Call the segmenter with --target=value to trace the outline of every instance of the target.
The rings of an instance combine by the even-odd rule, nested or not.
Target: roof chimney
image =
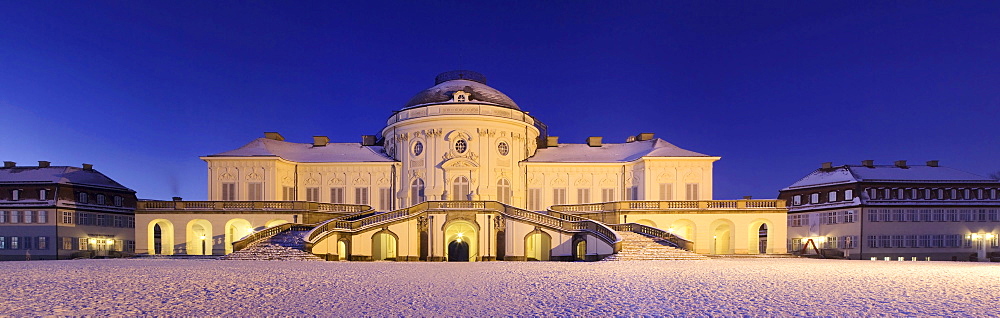
[[[326,146],[329,142],[329,138],[326,136],[313,136],[314,141],[313,143],[313,147],[322,147]]]
[[[895,161],[895,166],[901,168],[908,168],[906,160],[899,160]]]
[[[377,140],[376,136],[372,135],[362,135],[362,146],[374,146],[377,144]]]
[[[602,137],[597,136],[587,137],[587,142],[588,146],[593,147],[601,147],[602,145]]]
[[[264,135],[266,139],[276,140],[279,141],[283,141],[285,140],[283,136],[280,133],[276,132],[265,132]]]
[[[643,141],[652,140],[654,137],[654,133],[641,133],[636,136],[636,140],[639,141]]]
[[[4,161],[4,168],[11,168],[16,167],[16,162],[10,161]]]
[[[926,162],[926,165],[930,167],[939,167],[939,161],[937,160],[931,160]]]
[[[172,196],[172,201],[181,201],[183,200],[182,197],[174,196],[173,198]]]
[[[752,200],[752,196],[743,196],[743,200]]]
[[[863,160],[862,162],[862,166],[870,168],[873,168],[874,166],[874,160]]]
[[[821,169],[832,169],[832,162],[823,162],[821,165]]]
[[[89,164],[86,163],[82,164],[82,166],[83,170],[92,171],[93,171],[93,164]]]
[[[51,163],[48,161],[38,161],[38,165],[41,169],[42,168],[50,167]]]
[[[558,138],[560,137],[554,136],[548,136],[546,142],[547,147],[558,147]]]

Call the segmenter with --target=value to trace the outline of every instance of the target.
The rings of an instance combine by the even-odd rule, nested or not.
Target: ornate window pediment
[[[447,170],[457,169],[464,170],[478,169],[480,167],[476,162],[466,158],[453,158],[446,161],[441,164],[441,168]]]

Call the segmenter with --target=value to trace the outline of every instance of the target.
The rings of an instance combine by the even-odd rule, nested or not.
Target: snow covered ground
[[[591,263],[529,262],[445,263],[242,261],[135,259],[131,260],[97,260],[0,262],[3,278],[0,282],[0,316],[71,315],[106,316],[166,315],[179,316],[602,316],[654,315],[659,316],[873,316],[1000,316],[1000,263],[847,261],[799,259],[721,259],[701,261],[598,262]]]

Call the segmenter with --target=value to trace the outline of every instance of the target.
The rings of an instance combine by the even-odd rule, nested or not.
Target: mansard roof
[[[124,186],[96,170],[67,166],[51,166],[47,167],[28,166],[20,167],[0,168],[0,184],[52,183],[76,185],[84,185],[101,187],[114,188],[126,191],[134,191]]]
[[[543,149],[538,149],[534,156],[525,161],[530,162],[618,162],[628,162],[637,160],[643,157],[710,157],[709,155],[703,154],[680,148],[662,139],[656,138],[651,140],[614,144],[604,144],[599,147],[592,147],[586,144],[561,144],[557,147],[551,147]]]
[[[208,157],[279,157],[289,161],[306,163],[329,162],[391,162],[396,161],[386,156],[382,146],[363,146],[359,143],[329,143],[324,146],[315,147],[310,143],[295,143],[263,138],[258,138],[237,149],[207,156]]]
[[[894,182],[917,183],[1000,183],[1000,181],[959,170],[947,167],[937,166],[915,165],[900,167],[893,165],[875,165],[871,167],[860,165],[846,165],[825,169],[818,169],[781,191],[794,189],[860,182]]]

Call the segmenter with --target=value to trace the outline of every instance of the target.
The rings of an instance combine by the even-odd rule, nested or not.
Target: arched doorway
[[[148,225],[147,236],[148,240],[147,249],[149,255],[174,255],[174,226],[170,221],[163,219],[157,219],[152,221]]]
[[[525,256],[527,261],[547,261],[550,259],[551,249],[551,237],[546,233],[540,230],[535,230],[527,235],[525,238]]]
[[[397,236],[389,230],[384,230],[377,233],[372,236],[372,259],[376,261],[381,260],[395,260],[397,256]]]
[[[768,242],[767,237],[768,233],[768,229],[766,224],[761,224],[757,231],[758,233],[758,254],[765,254],[767,251],[767,246]]]
[[[463,240],[460,238],[449,243],[448,248],[448,262],[468,262],[470,258],[469,251],[469,246],[468,242]]]
[[[585,239],[584,240],[580,240],[575,243],[574,253],[575,257],[576,260],[580,260],[581,261],[586,260],[587,248],[587,243]]]
[[[656,227],[656,223],[651,220],[647,219],[640,219],[633,222],[634,223],[635,223],[648,226],[651,227]]]
[[[715,222],[712,228],[713,241],[711,254],[733,254],[733,224],[727,220],[720,220]]]
[[[211,255],[214,248],[214,240],[212,226],[209,221],[202,219],[196,219],[189,222],[187,226],[187,242],[186,247],[188,255]]]
[[[765,219],[757,219],[749,224],[747,230],[748,254],[764,254],[768,253],[769,243],[772,245],[777,242],[772,240],[769,242],[768,238],[773,230],[773,223],[772,223]],[[773,245],[769,248],[773,250]]]
[[[265,228],[268,228],[287,223],[290,223],[286,220],[280,219],[274,219],[265,223]]]
[[[349,258],[347,242],[346,240],[339,240],[337,244],[337,250],[338,260],[348,260]]]
[[[469,221],[461,220],[463,221],[453,221],[447,224],[445,228],[444,236],[447,242],[445,247],[447,251],[446,258],[450,261],[474,261],[479,257],[478,245],[478,231],[477,226]],[[452,255],[453,248],[460,255]]]
[[[225,234],[224,242],[225,248],[225,253],[228,254],[233,252],[233,242],[238,241],[248,235],[253,233],[253,227],[250,222],[244,219],[231,219],[226,223],[224,232]]]
[[[671,224],[667,231],[677,236],[690,241],[694,242],[696,236],[695,229],[695,225],[693,221],[682,219],[683,220],[678,220],[672,223]]]

